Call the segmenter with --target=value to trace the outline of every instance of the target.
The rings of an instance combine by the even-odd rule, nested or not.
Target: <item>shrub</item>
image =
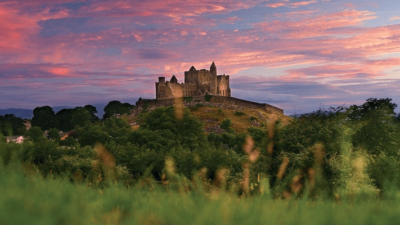
[[[199,103],[197,104],[193,107],[190,108],[191,111],[195,111],[202,107],[204,107],[204,105]]]
[[[230,119],[227,119],[223,120],[220,126],[221,128],[228,132],[232,132],[233,130],[231,129],[232,123]]]
[[[193,101],[193,97],[183,97],[184,101],[187,102],[192,102]]]
[[[212,99],[213,95],[205,95],[204,98],[204,100],[208,102]]]
[[[233,113],[237,116],[241,116],[246,114],[245,113],[241,111],[236,111]]]
[[[258,119],[256,117],[252,116],[250,116],[249,119],[251,121],[258,121]]]

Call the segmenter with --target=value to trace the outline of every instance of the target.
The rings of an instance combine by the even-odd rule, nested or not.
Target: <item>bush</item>
[[[258,119],[256,117],[252,116],[250,116],[249,120],[252,121],[258,121]]]
[[[232,123],[230,119],[226,119],[222,121],[220,127],[226,131],[229,132],[233,132],[232,128],[231,130]]]
[[[190,108],[191,111],[195,111],[202,107],[204,107],[204,105],[199,103],[197,104],[193,107]]]
[[[241,116],[246,114],[245,113],[241,111],[236,111],[233,113],[237,116]]]
[[[204,98],[205,101],[208,102],[212,99],[213,95],[205,95]]]
[[[183,97],[184,101],[187,102],[192,102],[193,101],[193,97]]]

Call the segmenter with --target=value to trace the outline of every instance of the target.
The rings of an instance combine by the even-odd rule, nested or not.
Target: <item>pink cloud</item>
[[[310,4],[317,3],[317,1],[313,0],[309,1],[293,2],[286,1],[282,2],[269,3],[265,5],[272,8],[285,7],[283,6],[288,7],[296,8],[300,6],[306,6]]]
[[[183,82],[183,71],[188,70],[192,64],[197,68],[209,68],[212,60],[216,61],[219,73],[231,74],[233,78],[241,71],[255,67],[265,68],[265,76],[270,75],[270,68],[280,68],[283,72],[287,66],[304,67],[300,69],[285,70],[277,81],[298,81],[311,78],[325,80],[345,80],[367,77],[371,79],[384,77],[386,68],[393,68],[400,63],[397,58],[388,58],[384,55],[400,52],[400,25],[392,25],[375,27],[365,26],[366,21],[371,20],[377,17],[375,12],[353,10],[326,12],[313,6],[301,11],[295,10],[285,13],[271,13],[260,22],[254,23],[252,28],[246,18],[228,13],[243,8],[248,8],[265,3],[261,1],[197,1],[191,0],[182,4],[179,0],[167,1],[158,0],[137,2],[123,1],[104,1],[91,3],[74,10],[63,8],[58,4],[72,1],[55,1],[39,0],[0,5],[0,29],[5,34],[0,36],[0,69],[2,78],[6,83],[12,79],[19,81],[40,78],[56,78],[48,82],[60,82],[59,86],[71,79],[86,79],[76,86],[69,84],[63,90],[79,89],[83,92],[88,90],[110,88],[123,88],[132,92],[139,91],[151,95],[154,91],[154,83],[158,76],[170,77],[173,73],[178,76],[179,81]],[[309,5],[316,1],[288,2],[279,2],[291,8]],[[61,22],[71,20],[81,21],[83,17],[87,19],[71,28],[53,22]],[[231,30],[222,27],[230,27],[240,21],[240,26]],[[40,87],[39,82],[32,82],[36,87]],[[47,5],[41,8],[42,3]]]
[[[285,79],[294,79],[310,77],[329,78],[339,79],[362,78],[373,78],[380,77],[384,76],[383,70],[392,68],[400,65],[400,58],[389,58],[391,59],[377,60],[367,60],[359,63],[331,64],[327,64],[319,66],[313,66],[305,68],[287,70],[288,75]]]
[[[270,3],[265,6],[267,6],[273,8],[281,7],[287,5],[285,3],[279,2],[277,3]]]
[[[361,25],[363,21],[370,20],[376,18],[375,13],[366,11],[347,10],[345,11],[332,13],[315,17],[307,18],[300,20],[292,21],[294,20],[279,20],[260,22],[254,24],[255,28],[262,29],[268,32],[281,32],[285,33],[284,38],[302,38],[337,34],[337,31],[329,31],[336,28],[344,28],[344,27]]]

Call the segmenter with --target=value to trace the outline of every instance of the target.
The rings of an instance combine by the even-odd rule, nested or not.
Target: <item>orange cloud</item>
[[[49,72],[55,75],[62,76],[67,76],[71,74],[71,70],[69,68],[61,67],[57,67],[49,69]]]
[[[265,6],[267,6],[273,8],[281,7],[287,5],[284,3],[270,3]]]

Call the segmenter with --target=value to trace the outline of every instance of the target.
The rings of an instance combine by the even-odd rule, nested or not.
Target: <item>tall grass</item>
[[[14,163],[6,167],[0,167],[0,224],[149,224],[294,224],[353,224],[393,224],[400,220],[400,206],[398,202],[400,195],[398,190],[391,191],[390,199],[376,200],[363,200],[361,195],[356,201],[357,195],[350,199],[342,199],[337,202],[333,200],[321,198],[313,201],[305,197],[293,198],[289,200],[275,199],[271,196],[266,179],[262,181],[263,189],[262,194],[252,197],[241,197],[219,189],[219,191],[205,191],[204,187],[195,188],[190,191],[163,188],[159,185],[151,185],[151,181],[142,180],[135,186],[128,188],[113,184],[103,189],[89,187],[83,183],[74,184],[64,179],[43,178],[40,174],[29,169],[31,174],[27,174],[20,165]],[[176,175],[175,186],[184,186],[185,182]]]

